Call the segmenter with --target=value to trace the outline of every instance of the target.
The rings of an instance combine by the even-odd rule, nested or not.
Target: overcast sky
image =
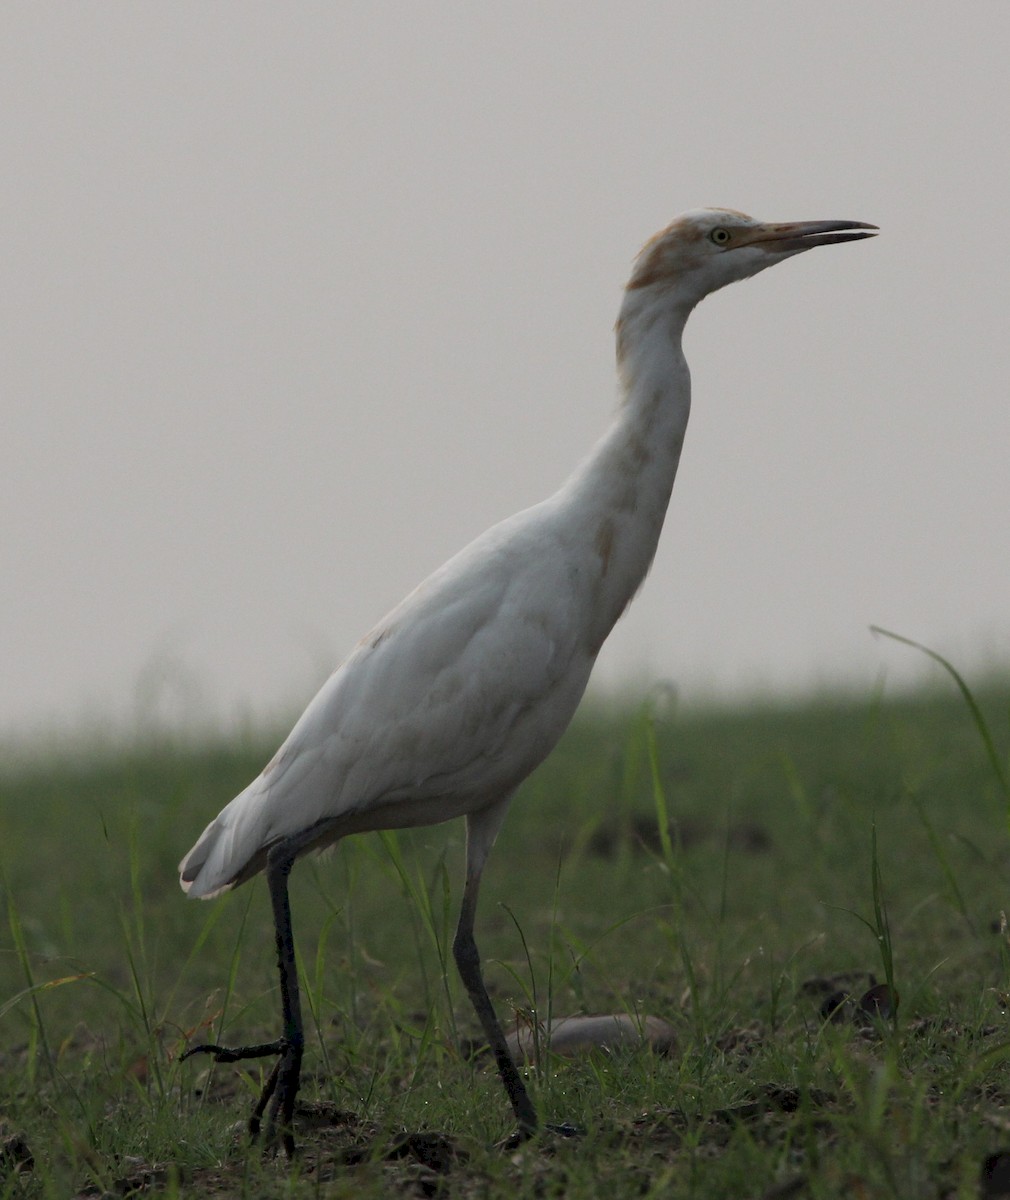
[[[1010,660],[1008,170],[1010,4],[742,3],[312,3],[51,4],[33,0],[0,11],[3,233],[0,638],[0,734],[165,721],[205,729],[296,712],[358,637],[424,575],[489,524],[553,491],[604,430],[615,405],[612,327],[626,273],[641,242],[684,208],[728,205],[767,220],[849,218],[879,223],[879,239],[818,250],[705,301],[687,327],[695,406],[669,516],[651,578],[601,656],[596,686],[673,682],[687,699],[918,678],[916,656],[867,633],[874,622],[927,642],[971,670]]]

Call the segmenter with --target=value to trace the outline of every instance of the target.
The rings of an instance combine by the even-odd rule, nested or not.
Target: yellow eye
[[[710,232],[710,240],[715,244],[721,246],[728,244],[731,239],[731,234],[725,227],[717,227]]]

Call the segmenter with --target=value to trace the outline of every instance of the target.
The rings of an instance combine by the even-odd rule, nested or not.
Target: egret
[[[296,858],[363,831],[413,827],[466,817],[466,873],[453,949],[456,966],[486,1036],[523,1139],[536,1132],[539,1120],[485,988],[474,928],[481,874],[517,786],[548,756],[572,718],[604,641],[635,595],[653,560],[676,474],[690,408],[690,375],[680,344],[687,317],[705,295],[816,246],[871,237],[878,227],[857,221],[762,223],[734,210],[706,209],[684,213],[646,244],[635,261],[616,325],[617,364],[622,394],[616,418],[589,456],[552,497],[492,527],[428,577],[362,639],[316,695],[264,771],[210,823],[180,865],[181,886],[191,897],[210,898],[241,884],[265,869],[273,915],[280,982],[282,1033],[274,1042],[230,1048],[212,1044],[193,1047],[187,1054],[208,1053],[220,1062],[277,1056],[249,1121],[250,1134],[294,1153],[292,1119],[305,1046],[288,893],[288,878]]]

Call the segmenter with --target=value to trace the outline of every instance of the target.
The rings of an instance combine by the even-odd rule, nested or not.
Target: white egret
[[[182,887],[192,897],[210,898],[266,870],[275,926],[282,1006],[282,1036],[270,1043],[242,1047],[196,1046],[187,1054],[210,1053],[220,1062],[277,1055],[249,1124],[254,1139],[266,1114],[265,1138],[293,1153],[292,1114],[299,1085],[304,1039],[288,895],[288,876],[296,859],[355,833],[466,819],[466,874],[452,952],[495,1059],[523,1138],[536,1131],[538,1119],[485,988],[473,930],[481,873],[516,788],[548,755],[573,716],[604,640],[637,591],[652,562],[673,486],[690,408],[690,376],[680,343],[687,317],[703,296],[813,247],[874,236],[875,226],[849,220],[764,224],[733,210],[711,209],[685,213],[645,245],[633,268],[616,326],[618,368],[623,395],[614,423],[586,460],[552,497],[492,527],[436,571],[366,635],[319,691],[265,770],[212,821],[180,865]]]

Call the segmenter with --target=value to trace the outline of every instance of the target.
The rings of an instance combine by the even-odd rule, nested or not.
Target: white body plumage
[[[246,877],[272,843],[319,823],[322,846],[352,831],[429,824],[456,817],[502,800],[545,758],[567,726],[583,694],[600,647],[642,581],[653,558],[673,482],[688,409],[687,371],[677,343],[666,348],[682,380],[676,405],[625,403],[614,427],[586,463],[555,496],[492,527],[437,570],[367,634],[316,695],[270,764],[210,825],[183,865],[190,896],[210,897]]]

